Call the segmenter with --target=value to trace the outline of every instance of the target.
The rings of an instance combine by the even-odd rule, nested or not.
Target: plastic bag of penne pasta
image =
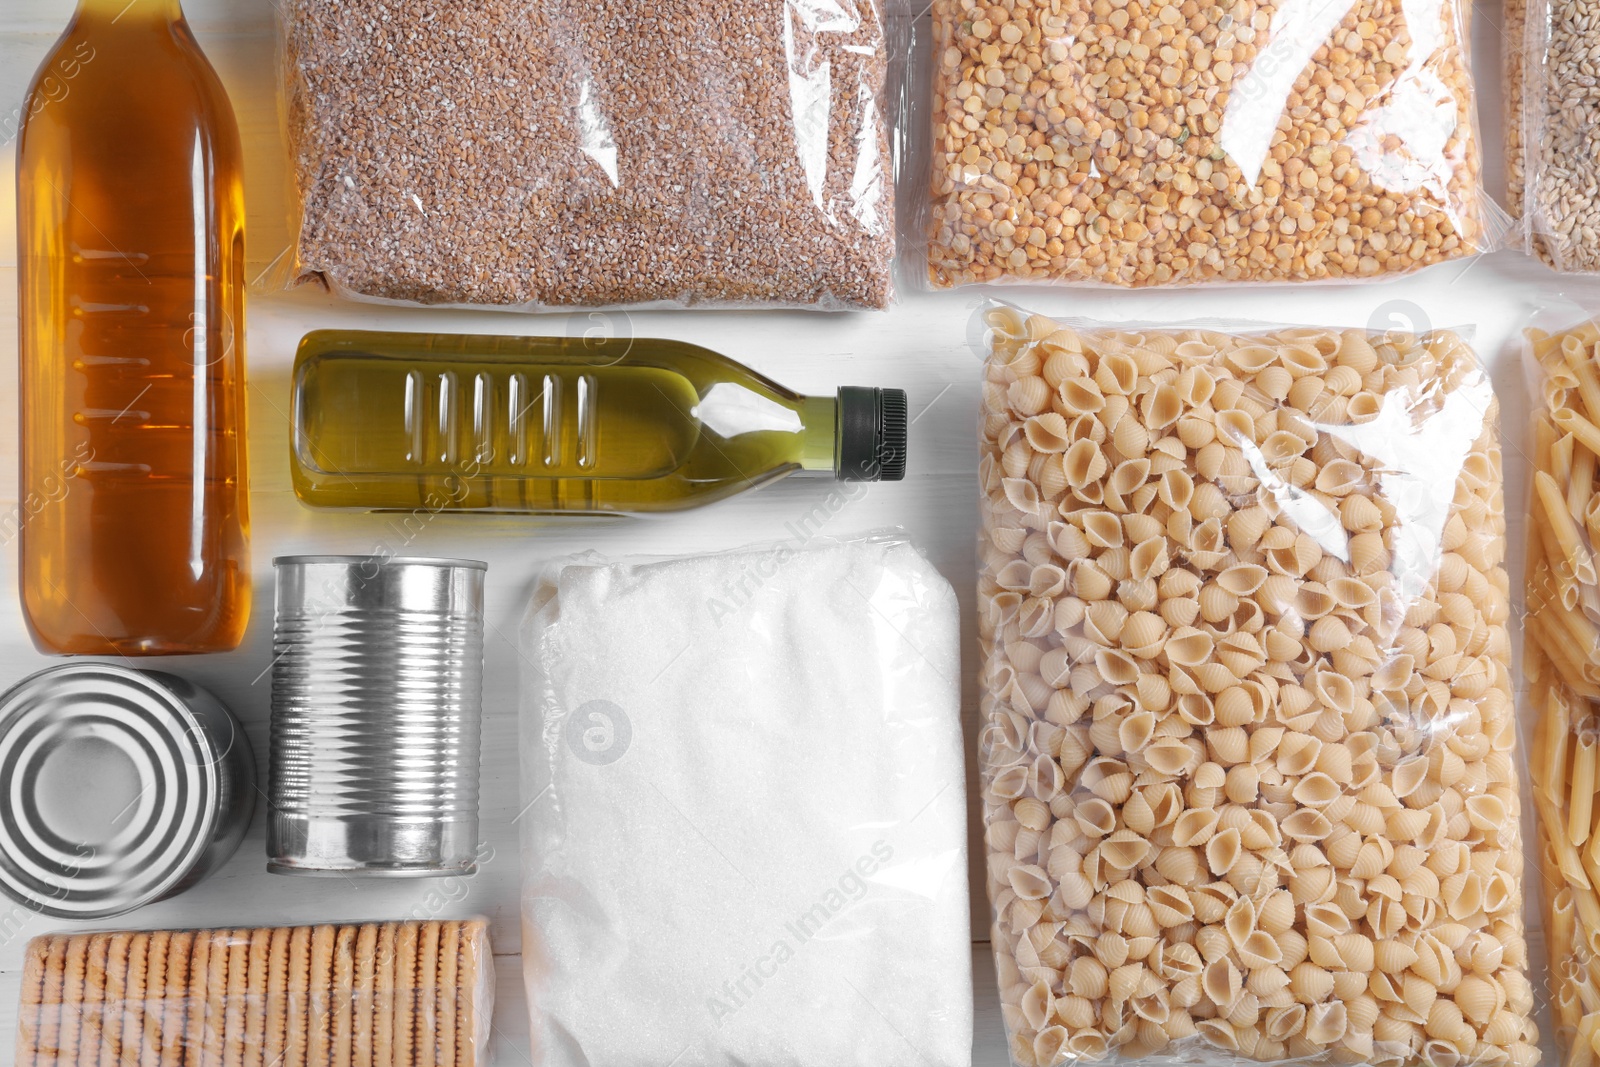
[[[1528,330],[1523,358],[1532,378],[1533,487],[1530,494],[1524,628],[1524,664],[1534,719],[1533,748],[1530,764],[1539,829],[1552,1009],[1557,1044],[1565,1064],[1590,1064],[1600,1057],[1600,826],[1596,826],[1596,784],[1600,777],[1600,590],[1593,551],[1600,540],[1600,491],[1596,457],[1600,450],[1600,378],[1596,366],[1600,327],[1593,319],[1556,331]]]
[[[1447,330],[1421,335],[1310,328],[1120,327],[1058,322],[1004,305],[990,307],[981,424],[980,634],[984,653],[980,761],[998,980],[1013,1060],[1024,1066],[1160,1056],[1186,1063],[1268,1062],[1531,1066],[1538,1058],[1521,909],[1522,860],[1510,662],[1501,467],[1495,394],[1464,338]]]
[[[292,927],[165,931],[67,932],[33,938],[23,957],[15,1062],[20,1067],[79,1067],[188,1064],[328,1067],[337,1064],[371,1067],[479,1067],[488,1063],[495,973],[485,921],[428,920]]]

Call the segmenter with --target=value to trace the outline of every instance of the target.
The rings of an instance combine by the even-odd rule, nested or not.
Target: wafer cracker
[[[456,1067],[456,1006],[462,993],[457,984],[461,943],[461,923],[457,921],[446,921],[441,928],[439,938],[437,977],[437,1026],[434,1043],[436,1050],[435,1067]]]
[[[187,985],[184,1046],[186,1050],[185,1063],[191,1067],[201,1063],[204,1055],[206,1022],[205,1012],[207,983],[210,964],[211,939],[206,932],[196,932],[193,937]]]
[[[359,929],[354,946],[352,1008],[352,1067],[374,1067],[373,1049],[374,1041],[373,1021],[374,1017],[373,1003],[377,966],[378,924],[364,924]]]
[[[285,1067],[307,1067],[308,1032],[310,1018],[308,989],[310,973],[311,931],[310,927],[297,927],[290,930],[288,975],[286,990],[287,1014],[287,1037],[285,1054],[282,1061]]]
[[[27,944],[24,957],[17,1037],[17,1062],[20,1067],[36,1067],[40,1058],[37,1053],[41,1035],[42,1007],[52,941],[50,937],[36,937]]]
[[[129,944],[128,963],[123,1000],[121,1046],[118,1063],[122,1067],[132,1067],[139,1064],[144,1042],[144,1015],[147,997],[147,981],[149,966],[150,935],[146,931],[134,934]]]
[[[337,929],[334,943],[330,1003],[330,1030],[331,1062],[334,1067],[351,1067],[353,1050],[353,1013],[354,957],[357,928],[352,926],[342,926]]]
[[[311,928],[310,974],[308,982],[309,1032],[308,1064],[325,1067],[331,1061],[331,1034],[333,955],[338,927],[330,925],[319,925]]]
[[[159,1061],[160,1067],[183,1067],[187,1046],[188,986],[195,936],[192,931],[179,931],[172,933],[166,952],[164,981],[161,996],[161,1022],[162,1042]]]
[[[225,1046],[227,1026],[227,1004],[230,946],[231,936],[229,930],[215,930],[202,934],[209,941],[204,989],[205,993],[204,1006],[205,1020],[202,1029],[201,1064],[205,1067],[222,1067],[225,1061]]]
[[[415,1039],[414,1048],[414,1062],[417,1067],[436,1067],[437,1061],[436,1051],[438,1003],[438,965],[441,925],[437,922],[423,922],[419,929],[418,953],[414,984],[416,988],[415,998],[416,1010],[414,1022]]]
[[[146,949],[145,983],[142,1010],[142,1027],[138,1058],[134,1061],[141,1067],[160,1067],[160,1053],[165,1039],[162,1030],[165,1020],[165,1005],[166,971],[171,935],[170,931],[154,931],[149,936]]]
[[[418,922],[405,922],[400,924],[396,932],[394,1059],[395,1067],[415,1067],[418,968],[420,932]]]
[[[479,919],[463,923],[457,973],[456,1032],[456,1067],[473,1067],[485,1058],[485,1048],[494,977],[492,956],[489,944],[487,924]]]
[[[120,1067],[122,1056],[122,1036],[126,1011],[127,975],[133,940],[137,935],[127,932],[113,933],[108,945],[106,969],[107,978],[102,1019],[102,1040],[99,1058],[99,1067]]]
[[[36,1056],[41,1063],[48,1064],[54,1063],[58,1055],[61,1023],[61,1008],[63,996],[64,966],[68,939],[64,937],[51,937],[49,944],[42,990],[36,1046]]]
[[[272,930],[268,949],[265,1006],[265,1032],[263,1038],[263,1057],[266,1067],[278,1067],[285,1058],[287,1046],[288,982],[291,930],[281,927]]]
[[[101,933],[90,935],[85,971],[83,1003],[80,1008],[82,1015],[78,1051],[78,1063],[97,1066],[102,1055],[107,975],[110,935]]]
[[[252,931],[247,928],[223,932],[227,940],[228,962],[225,1002],[223,1008],[224,1029],[223,1040],[223,1067],[242,1067],[245,1047],[246,1003],[250,991],[248,985],[249,948]]]
[[[84,1018],[84,1005],[89,940],[89,935],[69,936],[63,966],[61,1020],[58,1047],[59,1063],[74,1064],[79,1061],[80,1042]]]
[[[395,1020],[397,943],[398,924],[386,923],[379,927],[374,984],[374,1067],[394,1067],[394,1026]]]
[[[265,1067],[264,1044],[266,1027],[269,955],[273,931],[269,928],[256,928],[249,931],[248,958],[245,970],[247,993],[243,1055],[243,1067]]]
[[[57,1042],[57,1063],[74,1064],[78,1062],[79,1040],[82,1023],[85,976],[88,948],[88,936],[68,936],[63,962],[60,1020]]]

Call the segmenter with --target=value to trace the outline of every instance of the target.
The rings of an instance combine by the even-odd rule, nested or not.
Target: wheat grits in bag
[[[316,279],[345,295],[394,302],[515,308],[632,304],[790,305],[829,308],[881,308],[890,301],[894,206],[887,95],[889,49],[882,10],[866,0],[817,5],[786,0],[661,0],[646,7],[613,0],[570,5],[554,0],[412,0],[285,0],[283,16],[287,134],[300,208],[296,239],[281,274],[286,285]]]
[[[1399,273],[1488,249],[1472,86],[1466,52],[1466,16],[1456,1],[1356,0],[1347,3],[1162,0],[1074,0],[1048,5],[1022,0],[935,0],[932,186],[926,221],[929,281],[936,289],[978,282],[1086,282],[1133,287],[1197,282],[1339,280]]]
[[[1522,863],[1507,618],[1504,521],[1495,395],[1462,337],[1283,327],[1254,333],[1063,324],[1004,306],[992,308],[981,421],[980,633],[984,652],[980,766],[999,987],[1014,1060],[1023,1065],[1167,1055],[1198,1063],[1532,1064],[1538,1059],[1522,919]]]

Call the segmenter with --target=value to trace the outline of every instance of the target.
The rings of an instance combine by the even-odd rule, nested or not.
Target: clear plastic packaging
[[[1525,159],[1523,144],[1525,71],[1526,58],[1522,44],[1526,33],[1527,0],[1505,0],[1502,13],[1502,31],[1506,43],[1502,55],[1502,73],[1504,84],[1503,115],[1504,161],[1507,179],[1506,210],[1514,226],[1510,239],[1526,241],[1526,227],[1524,219]]]
[[[495,971],[484,921],[401,922],[199,931],[131,931],[46,935],[29,942],[24,958],[16,1060],[19,1067],[97,1067],[107,1064],[259,1064],[475,1067],[488,1064]]]
[[[1523,348],[1533,401],[1533,486],[1530,492],[1523,661],[1534,725],[1530,766],[1539,825],[1539,853],[1545,885],[1545,941],[1550,954],[1550,998],[1557,1046],[1568,1067],[1592,1064],[1600,1053],[1600,828],[1596,824],[1596,783],[1600,769],[1600,583],[1596,577],[1594,550],[1600,539],[1600,483],[1595,475],[1600,444],[1600,385],[1596,361],[1600,322],[1589,320],[1552,333],[1529,329]]]
[[[1053,7],[1021,1],[934,0],[931,194],[919,245],[927,248],[926,280],[934,288],[989,282],[1074,282],[1133,287],[1217,281],[1254,282],[1358,279],[1398,273],[1490,249],[1503,222],[1481,189],[1480,152],[1467,48],[1468,11],[1456,0],[1428,4],[1375,0],[1352,4],[1276,5],[1245,0],[1220,6],[1070,1]]]
[[[1600,269],[1600,155],[1596,152],[1594,131],[1600,120],[1600,100],[1595,91],[1593,52],[1600,39],[1590,13],[1583,5],[1552,3],[1547,0],[1508,0],[1503,23],[1506,41],[1507,111],[1506,162],[1512,203],[1525,249],[1559,272],[1592,274]]]
[[[972,989],[963,748],[960,728],[959,607],[949,584],[897,533],[833,544],[817,537],[808,515],[791,541],[706,556],[615,563],[589,557],[554,565],[537,582],[523,633],[523,967],[538,1067],[660,1067],[674,1061],[699,1067],[967,1067],[972,1045]]]
[[[288,0],[282,5],[285,118],[298,210],[295,241],[270,278],[285,287],[316,279],[343,296],[401,303],[522,309],[611,305],[771,305],[880,309],[891,301],[895,218],[889,80],[893,13],[870,0],[820,4],[797,0],[757,0],[729,5],[700,0],[662,0],[644,13],[625,3],[562,4],[553,0],[429,0],[397,7],[383,0]]]
[[[1105,1058],[1227,1062],[1532,1065],[1538,1060],[1523,924],[1516,733],[1511,692],[1501,463],[1492,386],[1462,337],[1303,328],[1154,328],[1060,323],[1003,305],[992,309],[982,408],[979,624],[984,653],[979,750],[999,986],[1014,1060],[1023,1067]]]

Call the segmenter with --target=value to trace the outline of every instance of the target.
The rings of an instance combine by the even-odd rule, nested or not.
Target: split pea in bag
[[[1071,282],[1133,287],[1204,282],[1332,281],[1390,275],[1488,250],[1503,223],[1483,193],[1465,11],[1456,0],[1420,5],[1398,0],[1362,0],[1346,4],[1148,0],[1035,4],[1025,0],[934,0],[931,189],[918,246],[927,250],[926,280],[935,288],[987,282]]]

